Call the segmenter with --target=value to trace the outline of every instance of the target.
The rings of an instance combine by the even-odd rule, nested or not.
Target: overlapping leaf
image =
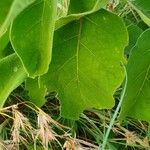
[[[1,0],[0,5],[1,6],[0,9],[1,7],[0,13],[1,11],[0,20],[0,37],[3,36],[8,29],[8,28],[10,25],[10,24],[13,20],[20,12],[34,1],[35,0]]]
[[[17,54],[12,54],[14,55],[11,55],[2,59],[1,61],[0,59],[0,108],[2,108],[4,104],[5,101],[11,92],[25,80],[26,76],[26,74],[21,63],[19,59],[16,55]]]
[[[129,35],[129,43],[127,47],[125,49],[125,53],[128,57],[129,55],[131,50],[135,44],[137,40],[143,31],[141,28],[136,25],[132,24],[127,27]]]
[[[4,34],[3,35],[0,39],[0,59],[4,57],[4,55],[3,54],[5,50],[4,50],[6,47],[9,41],[9,32],[8,31]]]
[[[0,27],[2,25],[10,9],[11,5],[13,1],[11,0],[1,0],[0,6],[1,10],[0,8],[0,15],[1,13],[0,18]]]
[[[16,16],[26,7],[31,4],[34,0],[1,0],[0,3],[0,58],[4,57],[3,56],[2,54],[4,50],[4,49],[7,45],[9,41],[9,28],[11,23]]]
[[[68,11],[68,15],[57,20],[56,25],[56,29],[60,29],[59,28],[74,20],[76,20],[84,16],[92,13],[99,10],[99,9],[105,7],[109,0],[81,0],[80,2],[75,0],[70,0],[70,3]]]
[[[132,52],[127,65],[127,77],[128,75],[127,87],[121,111],[120,118],[122,119],[126,116],[134,117],[135,118],[145,120],[149,122],[150,122],[150,114],[149,116],[150,108],[150,29],[148,29],[140,36],[135,46],[132,50]]]
[[[129,4],[131,4],[131,5],[138,13],[142,19],[146,24],[150,26],[150,1],[148,0],[129,0]]]
[[[51,53],[53,36],[55,21],[56,13],[57,1],[55,0],[37,0],[19,14],[13,22],[11,30],[11,41],[14,48],[16,52],[20,58],[26,70],[30,77],[35,77],[39,75],[41,75],[47,72],[48,71],[48,67],[51,59]]]
[[[108,0],[80,0],[80,2],[76,0],[70,0],[70,2],[68,10],[68,14],[74,14],[85,13],[91,11],[96,11],[107,4],[108,2]]]
[[[127,43],[127,32],[125,27],[121,19],[115,15],[108,12],[104,10],[102,10],[89,15],[84,17],[77,21],[72,22],[56,31],[54,38],[53,58],[49,68],[49,72],[42,78],[50,91],[56,90],[60,99],[61,103],[61,115],[68,118],[77,119],[79,115],[85,108],[89,108],[94,107],[102,109],[103,108],[110,108],[114,106],[113,94],[116,89],[121,83],[124,76],[120,63],[124,61],[123,56],[123,50]]]

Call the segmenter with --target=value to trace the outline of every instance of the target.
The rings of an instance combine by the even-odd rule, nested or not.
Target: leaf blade
[[[17,54],[13,54],[11,55],[6,57],[0,60],[0,108],[2,108],[6,100],[10,93],[24,81],[26,77],[26,74],[21,63],[19,59],[16,55]]]
[[[28,78],[26,81],[26,89],[28,92],[29,98],[30,96],[30,101],[39,107],[43,106],[46,101],[45,97],[47,90],[45,86],[44,86],[41,82],[39,86],[39,83],[38,78],[34,79]]]
[[[9,42],[9,29],[10,25],[13,20],[20,12],[34,1],[35,0],[22,0],[24,1],[16,0],[1,0],[0,6],[1,10],[0,8],[0,15],[1,13],[0,18],[0,51],[1,55],[0,57],[3,58],[2,52],[3,54],[4,49],[7,45]]]
[[[79,7],[77,0],[76,2],[76,0],[71,0],[70,3],[69,9],[68,11],[68,15],[64,17],[59,18],[56,22],[55,28],[56,30],[60,28],[68,23],[72,21],[77,20],[86,15],[90,14],[99,10],[99,9],[105,7],[108,2],[108,0],[93,0],[89,2],[88,2],[89,0],[83,0],[79,3],[81,3]],[[90,6],[89,4],[90,3]]]
[[[48,71],[48,67],[51,60],[51,52],[52,46],[53,36],[55,21],[56,11],[56,7],[57,1],[53,0],[38,0],[28,7],[21,13],[20,13],[14,21],[11,28],[11,32],[10,36],[13,47],[17,54],[21,60],[29,76],[35,78],[33,77],[39,76],[46,73]],[[31,62],[32,59],[32,64]]]
[[[123,102],[121,111],[120,115],[120,119],[124,119],[127,116],[133,117],[137,119],[145,120],[146,121],[150,121],[150,117],[149,117],[148,113],[150,109],[149,101],[150,99],[149,89],[150,89],[149,79],[150,75],[150,53],[149,48],[150,50],[149,38],[150,34],[150,30],[149,29],[145,31],[144,31],[140,37],[139,38],[135,46],[132,50],[132,52],[127,65],[127,69],[128,81],[125,96]]]
[[[135,0],[129,0],[129,3],[131,6],[132,7],[135,9],[140,16],[143,21],[149,26],[150,26],[150,1],[140,0],[133,1]]]
[[[108,12],[104,10],[101,10],[71,23],[63,27],[55,32],[54,43],[53,55],[53,59],[50,65],[48,73],[42,77],[49,91],[56,90],[60,99],[61,105],[61,115],[65,117],[73,119],[77,119],[80,113],[86,108],[92,107],[101,108],[109,108],[114,105],[114,101],[112,96],[115,90],[121,83],[124,75],[121,67],[119,62],[124,61],[123,54],[123,50],[127,42],[127,32],[125,27],[123,23],[120,18],[115,15]],[[116,24],[111,27],[107,24]],[[118,35],[122,35],[121,39]],[[115,33],[120,32],[116,35]]]
[[[2,3],[1,4],[3,8],[2,11],[3,15],[4,13],[6,14],[3,16],[4,17],[0,19],[1,21],[0,36],[0,37],[4,35],[7,31],[10,25],[13,20],[20,12],[34,1],[35,0],[23,0],[23,2],[19,0],[12,0],[14,1],[6,0],[2,0]],[[5,13],[6,12],[7,10],[7,13]]]

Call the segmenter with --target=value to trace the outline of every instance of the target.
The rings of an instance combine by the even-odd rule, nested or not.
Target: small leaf
[[[97,11],[101,8],[103,8],[107,4],[109,0],[81,0],[80,2],[80,6],[79,3],[77,0],[70,0],[70,4],[68,12],[68,15],[64,17],[59,18],[56,22],[55,30],[56,28],[56,30],[63,26],[72,21],[77,20],[84,16],[92,13]]]
[[[26,70],[30,77],[35,77],[44,74],[48,71],[48,67],[51,59],[51,53],[53,36],[55,21],[56,13],[57,1],[55,0],[36,0],[36,1],[19,14],[13,22],[11,30],[11,41],[14,49],[21,60]]]
[[[149,116],[150,108],[150,29],[148,29],[140,36],[135,46],[132,50],[131,53],[127,66],[127,76],[128,78],[126,91],[123,102],[120,117],[120,119],[124,119],[126,116],[135,117],[133,118],[144,120],[150,122],[150,114]]]
[[[143,21],[149,26],[150,26],[150,1],[148,0],[129,0],[129,4],[135,9],[140,16]]]
[[[26,74],[21,63],[19,59],[16,55],[17,54],[13,54],[0,60],[0,108],[2,108],[5,102],[5,101],[11,92],[17,87],[25,80],[26,76]]]
[[[113,95],[116,89],[121,83],[124,77],[123,69],[119,64],[124,61],[123,54],[124,47],[126,46],[128,41],[126,28],[122,21],[119,17],[104,10],[101,10],[71,23],[61,28],[55,32],[54,41],[53,58],[49,68],[49,72],[42,77],[49,91],[57,91],[61,102],[61,115],[67,118],[76,119],[80,116],[79,115],[84,109],[93,107],[102,109],[107,108],[112,108],[114,105]]]
[[[34,79],[28,78],[26,81],[26,89],[29,93],[30,101],[32,102],[39,107],[40,107],[44,105],[46,101],[45,97],[47,90],[45,86],[41,83],[40,82],[40,86],[39,83],[38,78]]]

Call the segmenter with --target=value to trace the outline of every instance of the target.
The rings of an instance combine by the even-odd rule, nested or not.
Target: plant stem
[[[121,95],[121,97],[118,105],[113,116],[111,120],[108,128],[104,137],[104,139],[102,145],[102,147],[100,144],[99,149],[100,150],[105,150],[105,149],[109,135],[111,130],[116,118],[117,118],[117,115],[119,111],[122,104],[123,99],[125,94],[127,83],[127,74],[125,66],[123,64],[123,67],[125,72],[125,76],[126,80],[125,78],[125,83],[123,91]]]

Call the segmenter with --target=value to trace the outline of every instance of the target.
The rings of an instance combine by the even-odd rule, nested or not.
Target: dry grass
[[[44,150],[48,150],[51,143],[57,143],[58,148],[60,149],[73,150],[89,150],[87,149],[94,150],[98,148],[99,147],[92,144],[91,143],[75,138],[73,138],[71,134],[71,129],[59,123],[53,119],[50,115],[46,113],[41,109],[35,106],[30,104],[24,103],[24,109],[26,109],[26,107],[35,113],[36,115],[37,120],[35,120],[36,124],[36,126],[31,123],[31,122],[25,114],[19,110],[19,104],[20,106],[19,102],[18,104],[10,106],[11,107],[4,108],[0,110],[0,114],[8,118],[5,120],[7,121],[3,127],[4,130],[7,125],[7,124],[11,124],[11,128],[9,131],[8,135],[9,135],[8,139],[6,139],[0,142],[0,149],[7,150],[16,150],[23,149],[20,147],[24,147],[29,150],[28,146],[32,144],[32,148],[36,150],[37,147],[43,147]]]

